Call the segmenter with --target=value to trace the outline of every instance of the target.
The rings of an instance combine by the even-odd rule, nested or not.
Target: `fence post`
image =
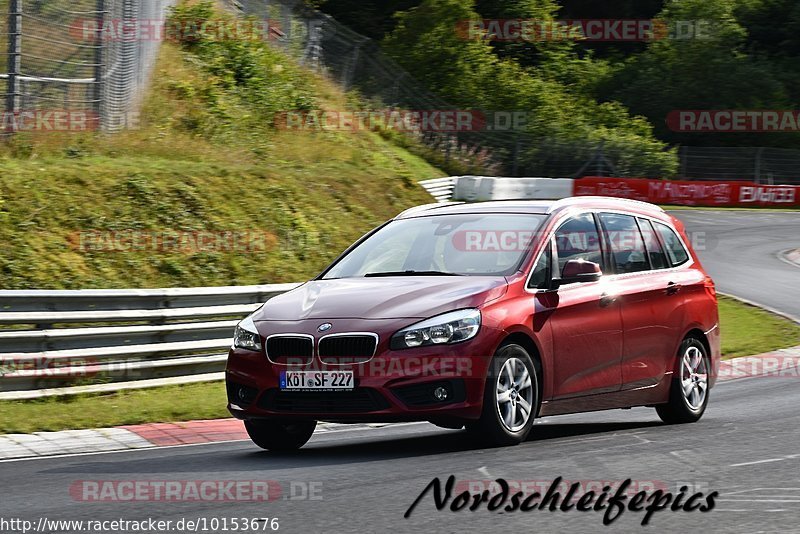
[[[103,112],[104,82],[104,70],[105,45],[102,37],[104,25],[106,18],[105,0],[96,0],[97,22],[97,29],[94,41],[95,48],[94,59],[94,78],[95,82],[93,95],[94,105],[94,110],[96,114],[97,128],[99,130],[103,128],[105,119]]]
[[[687,170],[689,154],[689,146],[681,145],[679,149],[678,155],[679,159],[679,179],[687,179]]]
[[[315,71],[320,71],[320,64],[322,53],[322,43],[324,20],[320,18],[307,19],[307,41],[305,51],[301,63]]]
[[[286,3],[280,3],[282,32],[284,33],[284,44],[287,49],[291,48],[292,30],[292,24],[293,6]]]
[[[764,147],[759,147],[756,153],[755,160],[754,179],[755,183],[760,183],[762,156],[764,151]]]
[[[6,102],[7,124],[11,124],[9,134],[16,130],[16,115],[19,110],[20,104],[20,99],[21,51],[22,13],[22,0],[10,0],[9,4],[8,21],[8,50],[7,73],[7,87]]]
[[[363,41],[361,41],[355,45],[352,57],[343,74],[342,84],[345,91],[349,91],[353,84],[353,80],[360,57],[360,51]]]
[[[396,106],[400,104],[400,98],[401,82],[406,73],[402,72],[395,78],[392,90],[392,94],[391,105]]]

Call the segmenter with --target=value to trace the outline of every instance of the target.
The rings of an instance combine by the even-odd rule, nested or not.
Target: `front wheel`
[[[486,381],[481,418],[467,425],[467,429],[479,442],[492,446],[502,446],[515,445],[525,440],[530,432],[538,409],[539,397],[538,379],[536,369],[527,351],[521,345],[510,344],[500,347],[492,360]]]
[[[701,418],[707,407],[709,398],[709,380],[710,360],[706,348],[700,340],[693,338],[687,338],[681,345],[678,355],[678,366],[673,377],[669,402],[655,407],[661,420],[668,424],[679,424],[696,422]]]
[[[311,437],[317,425],[317,421],[284,422],[271,420],[246,420],[244,424],[247,432],[252,441],[261,448],[274,451],[294,451],[306,444]]]

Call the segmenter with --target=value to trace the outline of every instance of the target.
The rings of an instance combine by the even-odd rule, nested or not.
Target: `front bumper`
[[[289,367],[270,363],[265,354],[235,349],[230,350],[226,372],[229,411],[239,419],[303,419],[338,422],[383,422],[416,421],[450,422],[477,419],[480,415],[486,377],[499,333],[484,327],[475,339],[455,345],[426,347],[392,352],[382,342],[375,357],[363,364],[325,365],[315,357],[310,365]],[[356,385],[352,391],[280,391],[280,374],[287,370],[353,370]],[[439,401],[432,392],[441,386],[448,391],[447,398]]]

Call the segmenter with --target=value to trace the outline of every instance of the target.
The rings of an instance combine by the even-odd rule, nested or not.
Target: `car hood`
[[[507,289],[507,282],[504,277],[438,276],[400,276],[373,278],[353,278],[311,281],[293,290],[270,299],[253,317],[253,321],[289,321],[307,319],[328,319],[357,318],[368,319],[425,318],[453,310],[478,306],[501,297]]]

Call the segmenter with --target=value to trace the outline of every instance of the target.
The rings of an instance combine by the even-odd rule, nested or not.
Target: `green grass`
[[[112,426],[130,424],[222,418],[230,416],[226,409],[225,390],[221,382],[140,390],[134,390],[111,394],[28,401],[0,401],[0,433],[24,433]],[[800,327],[790,321],[732,299],[720,297],[723,358],[757,354],[800,344]]]
[[[789,320],[730,298],[720,297],[719,301],[723,359],[758,354],[800,345],[800,326]]]
[[[231,417],[226,408],[226,394],[223,382],[214,382],[138,390],[130,390],[111,394],[79,396],[26,401],[0,401],[0,433],[28,433],[40,431],[93,428],[143,423],[213,419]]]

